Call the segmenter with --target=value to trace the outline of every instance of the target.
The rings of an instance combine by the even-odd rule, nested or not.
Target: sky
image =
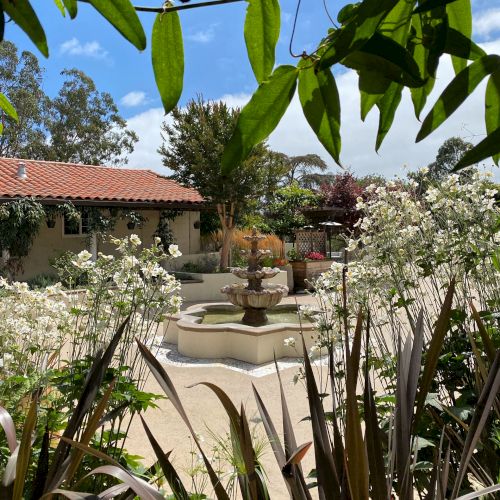
[[[37,54],[45,71],[44,88],[47,94],[55,96],[62,82],[61,71],[66,68],[80,68],[95,81],[98,89],[111,94],[131,129],[139,135],[139,141],[129,159],[128,167],[152,169],[164,174],[169,174],[156,150],[162,142],[160,127],[165,118],[156,88],[150,58],[150,49],[140,52],[129,43],[89,5],[79,1],[79,12],[76,19],[63,18],[54,3],[46,0],[31,0],[47,33],[50,55],[48,59],[37,53],[36,48],[14,23],[6,23],[5,38],[15,43],[20,50],[29,50]],[[405,91],[392,128],[377,155],[374,149],[379,112],[374,108],[363,124],[359,117],[359,96],[356,73],[349,70],[336,73],[342,108],[342,164],[359,176],[376,173],[391,177],[426,165],[434,159],[438,148],[448,137],[457,136],[476,144],[484,137],[484,83],[449,120],[421,143],[413,142],[420,126],[414,114],[409,92]],[[223,100],[232,106],[244,106],[257,87],[247,56],[243,35],[246,1],[230,4],[186,10],[180,13],[184,39],[185,66],[184,87],[180,105],[199,95],[211,100]],[[289,155],[317,153],[325,160],[334,173],[340,169],[321,145],[305,120],[296,97],[268,142],[271,148]],[[292,52],[296,54],[312,50],[331,25],[324,7],[324,1],[334,19],[339,7],[346,3],[333,0],[303,0],[298,14],[296,30],[292,44]],[[500,54],[500,0],[472,0],[474,19],[474,40],[488,52]],[[296,64],[297,60],[290,55],[289,47],[297,0],[281,0],[281,33],[276,55],[276,64]],[[454,74],[449,59],[445,56],[442,60],[436,86],[423,113],[422,118]],[[139,13],[149,41],[155,14]],[[137,5],[158,6],[162,0],[136,0]]]

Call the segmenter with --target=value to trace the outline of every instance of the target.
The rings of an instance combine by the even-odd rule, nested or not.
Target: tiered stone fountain
[[[251,248],[250,252],[245,252],[248,256],[248,268],[234,268],[230,271],[239,278],[248,280],[248,284],[244,285],[240,284],[233,284],[224,286],[221,291],[227,295],[230,302],[234,305],[242,307],[245,311],[242,319],[242,323],[249,326],[262,326],[268,324],[267,309],[275,306],[281,302],[282,298],[288,294],[288,286],[279,284],[271,284],[263,285],[261,281],[272,278],[280,272],[279,268],[262,267],[261,264],[262,259],[270,254],[270,250],[261,250],[257,248],[260,240],[265,239],[265,236],[258,235],[255,227],[251,236],[245,236],[244,239],[251,242]]]

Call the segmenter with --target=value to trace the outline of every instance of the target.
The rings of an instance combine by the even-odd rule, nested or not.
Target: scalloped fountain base
[[[241,308],[228,303],[212,303],[193,306],[178,314],[166,318],[164,324],[165,341],[172,344],[176,344],[179,353],[192,358],[209,359],[230,358],[258,365],[273,361],[275,355],[277,360],[284,357],[296,358],[303,355],[301,331],[308,350],[313,345],[317,336],[314,325],[306,321],[300,323],[297,315],[293,321],[289,317],[292,312],[296,311],[296,306],[288,304],[281,304],[274,307],[270,313],[270,317],[275,321],[259,327],[245,325],[235,321],[243,312]],[[204,323],[204,317],[211,314],[229,315],[227,322]],[[285,345],[284,340],[294,338],[295,342],[295,347],[289,344]],[[279,315],[284,313],[284,319]]]

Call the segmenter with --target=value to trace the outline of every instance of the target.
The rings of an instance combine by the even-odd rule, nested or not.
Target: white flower
[[[133,268],[139,263],[138,259],[134,256],[127,256],[123,258],[123,268],[129,270]]]
[[[159,237],[155,237],[154,239],[154,243],[157,245],[161,244],[161,238]]]
[[[179,245],[171,244],[170,244],[168,249],[169,253],[171,256],[176,258],[181,256],[183,254],[179,251],[178,246]]]
[[[130,241],[134,246],[138,246],[142,243],[140,239],[137,234],[132,234],[129,239],[130,239]]]
[[[425,175],[429,173],[429,168],[427,167],[423,167],[419,169],[419,173],[423,175]]]
[[[294,337],[291,337],[284,339],[284,345],[287,347],[295,347],[295,344],[296,342]]]
[[[77,255],[77,260],[83,262],[90,260],[92,258],[92,254],[88,251],[87,250],[83,250],[78,254]]]

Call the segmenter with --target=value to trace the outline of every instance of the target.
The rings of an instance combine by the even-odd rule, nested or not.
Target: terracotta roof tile
[[[103,201],[149,203],[190,203],[197,204],[205,202],[200,194],[194,189],[182,186],[176,182],[149,170],[118,168],[67,163],[4,158],[0,157],[0,197],[11,197],[30,196],[39,198],[60,199],[79,201]],[[23,180],[17,177],[19,163],[24,163],[26,167],[27,178]]]

